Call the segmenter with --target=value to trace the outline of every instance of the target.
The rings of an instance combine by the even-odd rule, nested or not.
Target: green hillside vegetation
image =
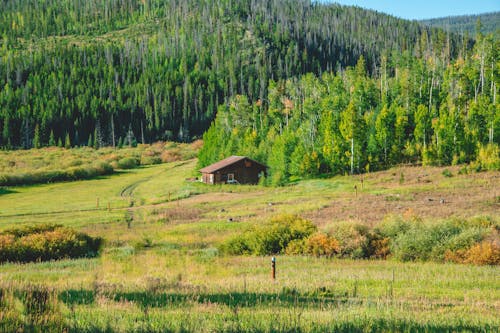
[[[483,34],[496,33],[498,39],[498,33],[500,18],[500,12],[494,12],[492,13],[488,13],[476,15],[471,15],[455,16],[425,20],[420,21],[423,25],[444,29],[451,32],[466,34],[473,37],[477,30],[478,19],[481,24],[480,30]]]
[[[360,173],[372,170],[380,170],[402,163],[422,163],[426,165],[447,165],[473,162],[477,169],[500,169],[500,107],[496,100],[498,76],[498,43],[491,38],[480,35],[476,47],[468,57],[447,63],[431,56],[419,59],[407,54],[384,57],[379,71],[380,77],[368,76],[365,60],[361,57],[356,66],[336,74],[325,73],[320,77],[309,74],[297,79],[270,81],[268,99],[251,103],[246,96],[236,96],[220,108],[213,124],[203,137],[204,145],[199,154],[199,165],[204,166],[229,155],[248,155],[267,164],[270,168],[268,184],[278,185],[294,179],[329,174]]]
[[[115,145],[118,140],[132,137],[143,144],[162,140],[188,141],[203,133],[214,119],[218,107],[237,95],[245,95],[251,103],[267,99],[269,80],[289,79],[311,72],[319,75],[326,71],[340,71],[355,64],[361,55],[365,58],[368,71],[374,77],[379,77],[382,54],[406,51],[420,59],[425,55],[441,65],[435,68],[436,76],[441,75],[442,67],[460,54],[465,60],[473,42],[460,36],[360,8],[321,4],[304,0],[266,1],[193,0],[183,1],[150,0],[144,1],[93,0],[84,2],[72,0],[63,1],[17,0],[0,3],[0,147],[26,148],[53,145],[59,140],[80,146],[96,140],[98,146]],[[439,99],[434,99],[431,104],[439,107]]]
[[[344,332],[429,331],[497,331],[500,327],[495,304],[500,297],[498,281],[500,253],[498,242],[498,171],[464,174],[472,170],[461,167],[401,167],[360,176],[337,176],[330,179],[313,179],[282,187],[219,185],[213,186],[187,181],[198,161],[188,160],[146,166],[91,180],[3,188],[0,193],[0,248],[4,248],[3,236],[16,230],[29,230],[22,226],[40,226],[54,222],[105,241],[99,257],[23,264],[5,263],[0,266],[0,331],[97,332],[157,332],[174,331],[197,332],[289,332],[293,331],[314,332],[333,330]],[[238,238],[251,241],[247,254],[231,254],[227,251]],[[277,280],[271,281],[269,253],[277,256]]]

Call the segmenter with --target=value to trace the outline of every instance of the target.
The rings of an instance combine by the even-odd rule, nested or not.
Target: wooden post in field
[[[357,185],[354,186],[355,194],[355,195],[357,199],[358,190]]]
[[[276,278],[276,258],[274,257],[272,257],[272,279],[275,280]]]
[[[168,201],[171,201],[171,192],[169,192],[168,195]]]
[[[96,201],[96,207],[98,210],[99,206],[99,199],[97,196]]]

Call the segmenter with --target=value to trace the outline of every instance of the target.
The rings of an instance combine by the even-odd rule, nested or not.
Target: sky
[[[477,14],[496,11],[500,11],[500,0],[324,0],[321,2],[335,2],[346,5],[354,5],[365,8],[372,9],[406,19],[424,19],[460,15],[464,15]]]

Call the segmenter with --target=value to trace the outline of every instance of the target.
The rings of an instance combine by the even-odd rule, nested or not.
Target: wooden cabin
[[[202,182],[209,184],[257,184],[261,176],[265,175],[267,168],[268,167],[245,156],[232,156],[225,159],[203,168],[199,171],[202,173]]]

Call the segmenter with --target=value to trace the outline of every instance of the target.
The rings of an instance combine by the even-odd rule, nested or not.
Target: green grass
[[[295,213],[315,217],[323,208],[352,203],[367,197],[387,203],[386,196],[401,196],[396,203],[402,205],[420,193],[434,190],[443,193],[461,190],[471,192],[476,184],[487,187],[499,173],[482,174],[480,180],[458,175],[450,178],[442,176],[439,169],[432,174],[432,184],[411,182],[413,177],[405,172],[405,184],[399,184],[399,170],[368,176],[356,197],[353,188],[360,183],[358,177],[336,177],[328,179],[302,181],[293,185],[277,188],[254,186],[211,186],[185,181],[193,175],[196,159],[141,167],[93,180],[2,188],[0,195],[0,231],[19,224],[58,223],[105,238],[105,245],[99,258],[23,264],[6,263],[0,266],[0,287],[6,296],[0,297],[0,331],[15,331],[19,326],[30,332],[30,323],[40,319],[26,314],[26,307],[19,296],[21,291],[46,286],[53,295],[50,315],[45,323],[38,323],[48,331],[89,332],[240,332],[385,332],[389,331],[428,332],[483,332],[500,330],[500,320],[497,315],[500,298],[500,267],[414,262],[402,263],[391,260],[356,260],[285,256],[277,256],[277,281],[270,279],[271,258],[254,256],[226,257],[218,253],[217,246],[229,238],[273,216],[284,213]],[[328,216],[326,227],[341,220],[336,216]],[[418,173],[433,171],[419,168]],[[484,201],[492,199],[485,194]],[[476,215],[484,213],[477,208]]]

